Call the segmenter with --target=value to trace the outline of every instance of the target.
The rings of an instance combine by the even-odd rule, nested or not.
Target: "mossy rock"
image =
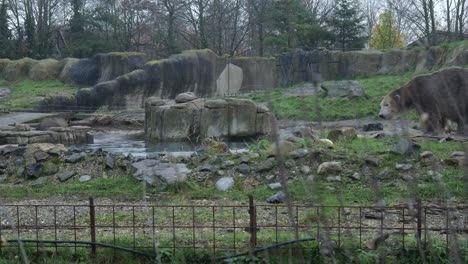
[[[66,59],[62,59],[59,63],[61,64],[61,72],[59,76],[59,79],[63,82],[70,84],[74,83],[73,82],[73,77],[72,70],[74,65],[80,61],[80,59],[72,58],[64,58]]]
[[[54,59],[47,59],[43,60],[40,60],[37,64],[33,65],[29,72],[29,78],[35,81],[39,81],[57,79],[59,76],[63,66],[63,64],[58,61]]]
[[[30,58],[23,58],[23,59],[12,61],[6,66],[3,72],[3,75],[6,80],[11,81],[15,81],[25,77],[28,77],[29,73],[29,72],[34,65],[38,63],[38,61]]]
[[[11,64],[11,60],[7,59],[0,59],[0,76],[3,77],[3,72],[6,67],[10,62]]]

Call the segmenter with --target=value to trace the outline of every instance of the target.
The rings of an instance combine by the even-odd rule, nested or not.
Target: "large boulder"
[[[73,69],[74,65],[80,61],[80,59],[74,58],[66,58],[62,60],[61,59],[60,64],[62,64],[62,69],[59,76],[59,79],[63,82],[71,84],[73,83]]]
[[[21,58],[23,59],[12,61],[10,61],[3,71],[3,75],[6,80],[10,81],[14,81],[18,80],[22,78],[28,77],[29,73],[29,72],[34,65],[38,63],[38,61],[30,58]]]
[[[252,101],[247,99],[230,99],[226,99],[228,106],[228,118],[229,132],[229,136],[234,137],[252,136],[256,134],[256,118],[257,108],[256,104]]]
[[[185,103],[173,104],[165,102],[159,98],[151,97],[145,102],[145,134],[149,140],[186,140],[190,138],[249,137],[271,133],[274,122],[273,117],[267,108],[257,106],[253,101],[246,99],[237,99],[231,98],[223,100],[210,100],[198,99]]]
[[[142,180],[149,184],[153,186],[162,188],[169,184],[180,181],[184,181],[187,175],[190,171],[185,164],[177,163],[178,164],[168,163],[161,163],[159,160],[147,159],[132,164],[131,169],[134,177],[138,180]]]
[[[49,117],[51,118],[46,118],[42,119],[38,125],[37,129],[40,130],[47,130],[52,127],[68,127],[68,122],[65,118],[61,117]]]
[[[186,93],[182,93],[176,96],[175,101],[177,103],[184,103],[192,101],[198,98],[193,92],[184,92]]]
[[[361,85],[358,81],[354,80],[348,80],[346,81],[339,81],[325,82],[322,84],[322,88],[327,91],[327,96],[330,97],[344,97],[349,98],[360,97],[364,97],[366,96],[362,86]]]
[[[63,67],[63,64],[58,61],[54,59],[44,59],[46,60],[41,60],[37,62],[37,63],[33,65],[29,72],[29,78],[35,81],[50,80],[55,79],[59,76],[61,71]]]

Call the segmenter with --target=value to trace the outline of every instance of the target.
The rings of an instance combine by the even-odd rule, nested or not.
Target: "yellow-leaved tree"
[[[379,21],[373,29],[372,36],[369,43],[370,48],[375,49],[381,49],[400,48],[404,46],[404,42],[402,36],[398,31],[395,25],[390,12],[383,12],[379,17]]]

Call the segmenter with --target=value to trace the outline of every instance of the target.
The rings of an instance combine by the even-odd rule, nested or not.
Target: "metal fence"
[[[385,207],[350,206],[328,206],[294,205],[289,208],[283,205],[255,204],[253,199],[243,205],[174,205],[168,206],[145,204],[121,204],[103,205],[95,204],[91,198],[88,204],[36,205],[3,205],[0,214],[0,236],[3,241],[19,239],[27,240],[68,241],[67,243],[23,243],[25,247],[33,251],[70,249],[75,251],[79,248],[89,247],[92,253],[96,253],[96,245],[82,245],[72,241],[85,241],[111,244],[147,252],[156,252],[155,248],[173,251],[184,249],[196,251],[202,250],[212,256],[226,256],[249,250],[296,239],[315,238],[318,242],[327,240],[334,248],[374,250],[377,243],[405,248],[415,248],[418,240],[423,247],[438,245],[449,251],[456,247],[463,254],[468,254],[468,206],[444,207],[420,204]],[[4,250],[19,248],[17,243],[0,243],[0,255]]]

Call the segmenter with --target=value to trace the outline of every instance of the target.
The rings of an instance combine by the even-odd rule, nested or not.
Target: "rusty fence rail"
[[[184,249],[196,251],[202,250],[213,256],[228,255],[296,239],[315,238],[319,241],[326,239],[332,243],[334,247],[344,249],[374,249],[383,236],[385,243],[403,248],[415,248],[418,239],[423,247],[440,246],[448,251],[458,247],[462,254],[468,254],[468,206],[449,207],[414,205],[393,206],[389,207],[295,205],[290,209],[294,219],[294,224],[289,222],[287,207],[283,205],[255,204],[252,198],[247,205],[177,205],[165,206],[146,204],[123,204],[105,205],[95,204],[91,198],[88,204],[38,205],[3,205],[0,214],[0,236],[3,241],[12,239],[86,241],[110,244],[148,252],[156,252],[155,248],[173,251]],[[92,254],[96,254],[96,245],[24,243],[26,249],[38,251],[67,248],[75,251],[84,248],[90,248]],[[0,243],[0,252],[18,247],[15,243]],[[304,246],[310,245],[318,242],[307,242]]]

